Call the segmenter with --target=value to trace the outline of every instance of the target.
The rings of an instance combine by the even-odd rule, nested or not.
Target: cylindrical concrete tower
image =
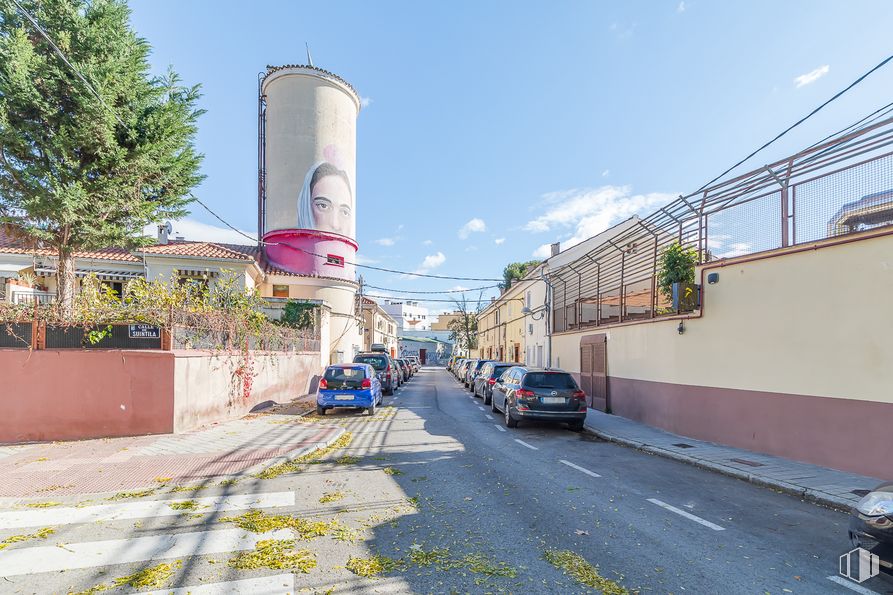
[[[261,93],[265,106],[263,137],[264,173],[262,203],[263,240],[271,244],[266,250],[267,258],[278,267],[299,274],[355,279],[353,267],[356,251],[356,121],[360,106],[360,99],[353,87],[336,75],[311,66],[270,67],[261,83]]]
[[[356,242],[356,121],[360,108],[360,98],[351,85],[336,75],[312,66],[291,65],[269,68],[260,80],[259,143],[260,170],[259,223],[266,258],[272,265],[295,276],[289,296],[325,300],[332,308],[331,361],[348,360],[356,348],[358,328],[355,316],[356,277],[354,266],[358,246]]]

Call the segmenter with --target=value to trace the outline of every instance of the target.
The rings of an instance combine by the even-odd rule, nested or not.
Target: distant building
[[[410,356],[413,355],[418,356],[423,364],[434,365],[443,365],[452,353],[453,346],[451,343],[423,337],[412,337],[402,336],[399,338],[400,346],[400,357]]]
[[[397,323],[400,330],[430,330],[432,319],[427,308],[420,305],[418,301],[402,300],[392,300],[386,299],[382,307],[386,312],[392,316]]]
[[[392,356],[396,358],[398,350],[397,322],[375,301],[366,297],[362,297],[362,304],[361,308],[364,322],[363,338],[363,349],[367,351],[371,349],[372,344],[383,344]]]
[[[454,321],[462,317],[463,313],[460,311],[455,311],[453,312],[440,314],[431,324],[431,330],[440,331],[447,331],[451,330],[449,325]]]

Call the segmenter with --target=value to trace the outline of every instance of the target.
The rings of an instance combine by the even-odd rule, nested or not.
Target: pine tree
[[[199,172],[202,157],[193,147],[197,119],[204,111],[197,108],[199,86],[184,87],[172,69],[162,77],[152,76],[147,58],[152,48],[130,28],[130,10],[124,0],[18,0],[89,83],[88,87],[10,0],[0,3],[0,222],[14,223],[23,235],[57,251],[58,302],[63,315],[70,315],[75,287],[74,251],[115,245],[130,247],[152,241],[141,233],[149,222],[185,216],[191,189],[204,178]]]

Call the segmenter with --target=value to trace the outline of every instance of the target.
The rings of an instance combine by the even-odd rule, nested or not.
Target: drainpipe
[[[547,368],[552,368],[552,335],[551,328],[552,306],[552,295],[553,287],[552,285],[546,276],[543,269],[541,269],[540,274],[541,279],[547,286],[545,305],[546,305],[546,310],[545,314],[546,318],[547,360]]]

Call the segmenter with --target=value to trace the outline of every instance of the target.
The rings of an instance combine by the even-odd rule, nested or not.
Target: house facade
[[[372,344],[384,344],[391,357],[396,357],[399,349],[397,330],[398,326],[396,321],[375,301],[366,297],[362,297],[362,312],[364,324],[363,337],[363,350],[370,351]]]

